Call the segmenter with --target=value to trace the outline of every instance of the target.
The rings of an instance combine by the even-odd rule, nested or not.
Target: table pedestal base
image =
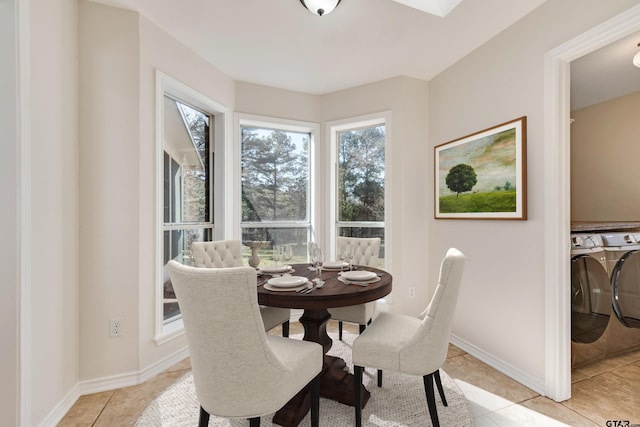
[[[345,370],[346,364],[343,359],[325,354],[331,347],[332,341],[326,331],[326,324],[330,318],[328,311],[324,310],[306,310],[300,321],[305,329],[304,340],[317,342],[322,345],[325,353],[321,375],[320,396],[351,406],[355,407],[355,396],[354,375]],[[296,427],[307,414],[310,407],[310,394],[306,387],[295,396],[282,408],[276,413],[272,423],[287,427]],[[364,408],[370,396],[370,392],[362,385],[362,407]],[[322,411],[322,404],[319,410]]]

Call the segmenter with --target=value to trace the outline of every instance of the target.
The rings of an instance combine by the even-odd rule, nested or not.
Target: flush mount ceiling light
[[[637,52],[633,58],[633,63],[635,66],[640,68],[640,51],[638,52]],[[638,47],[640,47],[640,43],[639,42]]]
[[[304,7],[316,15],[321,16],[328,14],[334,10],[340,2],[342,0],[300,0]]]

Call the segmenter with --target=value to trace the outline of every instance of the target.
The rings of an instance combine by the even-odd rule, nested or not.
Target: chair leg
[[[444,407],[448,406],[444,392],[442,384],[440,374],[438,369],[434,374],[435,382],[439,392]]]
[[[209,423],[210,414],[201,406],[200,407],[199,427],[207,427]]]
[[[362,334],[366,328],[366,325],[359,325],[359,333]]]
[[[354,377],[355,399],[355,427],[361,427],[362,423],[362,385],[363,367],[354,365]]]
[[[311,397],[311,427],[319,427],[319,409],[320,387],[320,374],[318,374],[312,381],[310,385]]]
[[[384,372],[380,369],[378,369],[377,372],[377,385],[378,387],[382,387],[382,372]]]
[[[287,321],[282,324],[282,336],[285,337],[289,337],[290,323],[290,321]]]
[[[423,376],[423,381],[426,394],[428,408],[430,415],[433,427],[439,427],[439,421],[436,406],[434,390],[433,386],[434,380],[434,374],[433,373]]]
[[[255,418],[250,418],[250,427],[260,427],[260,417],[253,417]]]
[[[343,323],[342,321],[338,321],[339,339],[340,340],[342,340],[343,334]]]

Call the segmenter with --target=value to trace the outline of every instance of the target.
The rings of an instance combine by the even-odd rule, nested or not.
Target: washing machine
[[[611,314],[611,296],[610,283],[605,252],[600,234],[577,233],[571,235],[571,337],[573,343],[588,344],[596,343],[603,335],[608,325]],[[597,348],[586,349],[577,353],[586,353],[581,358],[580,354],[576,354],[574,360],[582,362],[586,360],[601,357],[604,353],[603,345],[596,345]]]

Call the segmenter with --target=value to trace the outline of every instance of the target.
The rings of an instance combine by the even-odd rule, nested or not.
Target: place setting
[[[378,273],[364,270],[354,270],[352,271],[343,271],[338,273],[338,280],[343,283],[349,285],[353,285],[366,286],[372,283],[380,281],[382,279]]]
[[[292,260],[293,254],[290,246],[274,246],[272,256],[274,261],[274,265],[269,265],[258,268],[257,273],[259,276],[264,275],[270,275],[275,277],[280,276],[284,276],[294,272],[294,268],[290,265],[286,263]],[[286,264],[278,265],[281,258]]]

